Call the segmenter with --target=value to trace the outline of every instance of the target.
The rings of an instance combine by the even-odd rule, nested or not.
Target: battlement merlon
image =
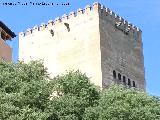
[[[142,31],[140,29],[127,21],[123,19],[123,18],[116,14],[108,8],[107,8],[99,3],[98,2],[94,2],[92,6],[88,5],[83,9],[80,8],[76,11],[78,12],[70,12],[69,15],[64,14],[62,17],[58,17],[54,20],[49,20],[47,24],[43,23],[39,26],[37,26],[37,25],[32,28],[26,29],[28,30],[24,32],[20,32],[19,35],[19,36],[24,37],[35,32],[36,31],[41,31],[47,28],[49,28],[53,26],[57,27],[56,26],[56,25],[62,22],[72,18],[75,17],[79,16],[83,14],[88,14],[92,11],[96,11],[100,14],[98,15],[109,16],[113,19],[113,22],[120,23],[127,27],[127,30],[135,32],[139,32],[141,35]]]

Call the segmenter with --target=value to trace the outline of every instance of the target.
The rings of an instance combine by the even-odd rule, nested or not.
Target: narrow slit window
[[[121,75],[122,74],[118,73],[118,79],[121,80]]]
[[[123,82],[126,86],[126,78],[127,77],[123,76]]]
[[[113,70],[113,78],[116,79],[116,72],[117,71]]]
[[[128,85],[131,86],[131,81],[132,80],[128,79]]]
[[[135,82],[134,80],[133,83],[133,87],[136,87]]]

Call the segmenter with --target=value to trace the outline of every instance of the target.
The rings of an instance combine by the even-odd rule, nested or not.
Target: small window
[[[116,72],[117,71],[113,70],[113,78],[116,79]]]
[[[122,74],[118,73],[118,79],[121,80],[121,75]]]
[[[64,23],[64,24],[66,27],[69,33],[70,29],[69,24],[68,23]]]
[[[133,87],[136,87],[135,82],[134,80],[133,83]]]
[[[51,28],[50,32],[53,38],[54,35],[54,32]]]
[[[131,81],[132,80],[128,79],[128,85],[131,86]]]
[[[123,76],[123,82],[126,86],[126,78],[127,77]]]

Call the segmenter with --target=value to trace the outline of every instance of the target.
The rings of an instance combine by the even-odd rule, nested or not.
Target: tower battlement
[[[141,30],[137,27],[133,25],[123,18],[116,14],[108,8],[96,2],[92,6],[88,5],[83,9],[79,8],[76,12],[72,11],[67,16],[65,13],[62,17],[58,17],[54,20],[49,20],[48,23],[43,23],[39,26],[37,25],[32,28],[27,29],[27,31],[20,33],[19,38],[19,59],[28,62],[31,60],[42,59],[44,60],[44,64],[48,69],[48,71],[53,77],[60,74],[65,72],[67,70],[72,69],[76,70],[78,69],[87,75],[96,86],[105,87],[111,85],[111,83],[122,84],[129,87],[134,87],[145,91],[144,67],[143,56],[143,49],[141,35]]]
[[[60,23],[67,22],[67,20],[74,18],[76,18],[77,16],[77,20],[79,15],[80,16],[84,14],[88,14],[88,16],[91,12],[95,11],[98,12],[99,16],[106,17],[110,17],[112,22],[114,23],[117,28],[123,29],[123,31],[128,33],[131,32],[131,33],[134,32],[141,32],[141,30],[136,26],[132,24],[118,15],[108,8],[107,8],[99,3],[97,2],[93,3],[90,7],[90,5],[85,5],[87,6],[83,9],[79,8],[76,12],[73,11],[68,14],[69,15],[65,14],[60,17],[55,18],[55,20],[49,20],[48,23],[41,23],[41,25],[36,25],[32,28],[28,28],[26,31],[22,32],[19,33],[19,36],[24,37],[37,31],[42,31],[46,29],[48,29],[53,26],[55,27]]]

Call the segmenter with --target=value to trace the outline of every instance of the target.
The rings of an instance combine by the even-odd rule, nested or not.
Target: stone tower
[[[114,12],[98,3],[95,3],[91,6],[87,5],[84,9],[78,9],[77,12],[72,12],[68,15],[63,15],[60,19],[59,17],[54,20],[49,20],[47,24],[43,23],[39,26],[36,25],[33,29],[27,29],[27,31],[19,33],[19,59],[27,62],[31,60],[42,59],[44,60],[44,65],[48,68],[48,72],[53,76],[63,73],[67,70],[76,70],[78,69],[84,73],[86,73],[88,77],[90,77],[92,82],[101,87],[105,87],[113,83],[123,84],[129,87],[135,87],[145,91],[144,65],[142,43],[141,36],[141,30],[136,27],[114,13]]]
[[[12,51],[11,47],[7,44],[6,43],[7,40],[11,40],[12,38],[16,37],[15,33],[10,30],[1,20],[0,23],[0,59],[1,59],[7,62],[11,62],[12,60]]]

